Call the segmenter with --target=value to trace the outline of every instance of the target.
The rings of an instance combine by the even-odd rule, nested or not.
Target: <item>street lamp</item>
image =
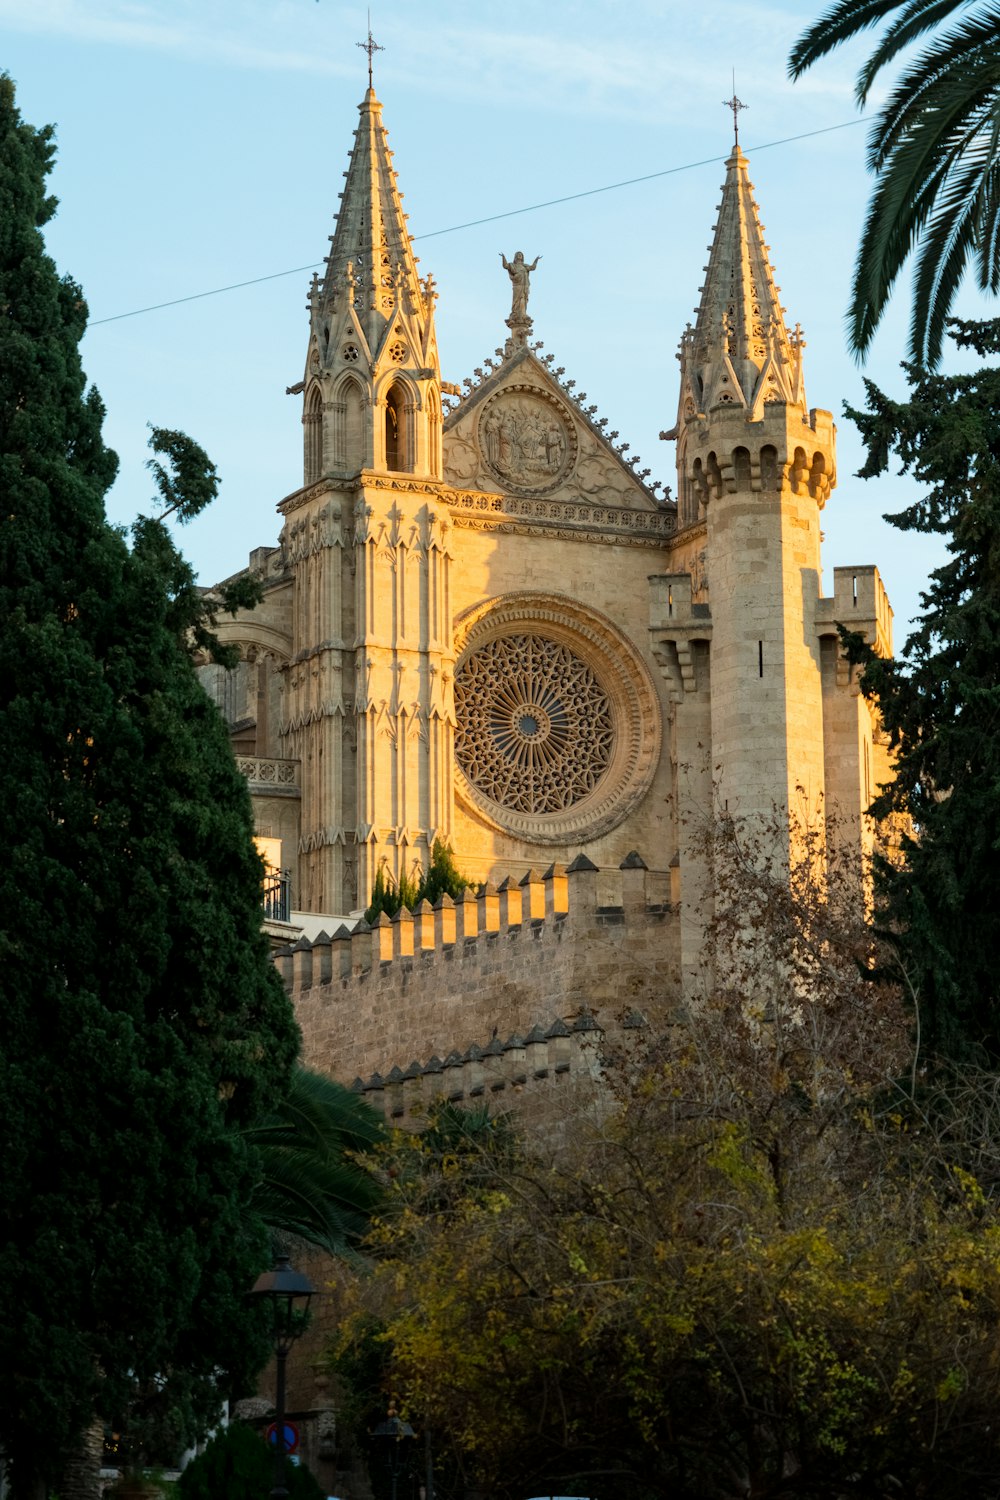
[[[260,1275],[251,1290],[250,1296],[266,1299],[270,1309],[272,1342],[276,1360],[274,1475],[271,1500],[287,1500],[288,1492],[285,1483],[286,1436],[285,1431],[285,1365],[288,1353],[295,1339],[301,1331],[301,1319],[296,1314],[306,1311],[315,1289],[306,1276],[291,1267],[288,1256],[279,1255],[273,1269]]]
[[[394,1405],[390,1405],[386,1419],[376,1425],[372,1431],[372,1437],[379,1440],[379,1448],[384,1458],[391,1482],[391,1500],[397,1500],[397,1482],[403,1467],[404,1456],[402,1446],[403,1440],[415,1438],[414,1429],[397,1415]]]

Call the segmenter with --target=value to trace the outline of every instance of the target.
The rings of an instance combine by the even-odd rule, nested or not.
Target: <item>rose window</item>
[[[345,361],[350,362],[357,362],[359,358],[359,350],[356,345],[348,343],[343,349],[342,356]]]
[[[402,363],[407,359],[407,349],[405,344],[400,341],[395,341],[390,346],[388,351],[389,357],[393,362]]]
[[[597,787],[613,758],[616,730],[610,701],[591,668],[567,646],[530,633],[500,636],[477,649],[464,661],[456,675],[456,758],[469,783],[493,803],[510,811],[534,815],[560,813],[582,801]]]

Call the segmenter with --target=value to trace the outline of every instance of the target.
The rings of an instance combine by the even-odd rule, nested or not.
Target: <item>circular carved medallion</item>
[[[604,617],[560,597],[523,593],[486,603],[470,614],[460,628],[455,683],[455,749],[459,793],[490,825],[537,843],[559,843],[596,836],[619,823],[647,791],[658,762],[660,731],[659,703],[649,673],[631,645]]]
[[[572,418],[556,399],[537,387],[526,385],[505,386],[487,402],[481,415],[478,429],[479,445],[488,471],[500,484],[513,493],[532,495],[544,494],[558,486],[572,469],[576,456],[576,436]]]

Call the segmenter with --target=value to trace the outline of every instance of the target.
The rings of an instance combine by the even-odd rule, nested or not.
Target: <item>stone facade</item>
[[[663,437],[677,443],[676,499],[657,485],[533,338],[528,296],[535,262],[502,256],[512,291],[506,338],[459,391],[440,380],[433,277],[418,274],[378,99],[367,91],[325,270],[312,283],[302,399],[303,483],[278,504],[283,524],[277,547],[256,549],[249,564],[266,585],[263,605],[220,628],[242,656],[235,673],[205,668],[206,683],[228,718],[271,859],[289,872],[295,952],[280,960],[294,986],[309,1062],[344,1075],[385,1073],[488,1041],[620,1002],[644,964],[666,1006],[695,985],[714,890],[707,832],[720,814],[783,823],[776,861],[794,859],[797,829],[834,839],[861,865],[874,835],[863,810],[889,770],[878,731],[839,648],[841,622],[891,651],[891,610],[874,567],[835,569],[833,596],[821,596],[820,517],[836,481],[835,430],[830,414],[806,404],[802,330],[788,332],[743,153],[733,148],[695,321],[681,336],[677,422]],[[393,879],[425,866],[436,838],[451,844],[457,866],[505,913],[496,933],[467,905],[317,944],[317,933],[355,927],[380,867]],[[643,851],[647,917],[628,921],[614,985],[602,986],[597,911],[621,901],[614,893],[518,921],[511,915],[522,891],[550,903],[564,876],[520,886],[526,871],[569,866],[581,856],[610,889],[633,850]]]

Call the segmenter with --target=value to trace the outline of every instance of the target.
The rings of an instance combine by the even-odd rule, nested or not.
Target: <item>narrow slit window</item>
[[[763,679],[763,640],[758,640],[758,669],[759,677]]]

